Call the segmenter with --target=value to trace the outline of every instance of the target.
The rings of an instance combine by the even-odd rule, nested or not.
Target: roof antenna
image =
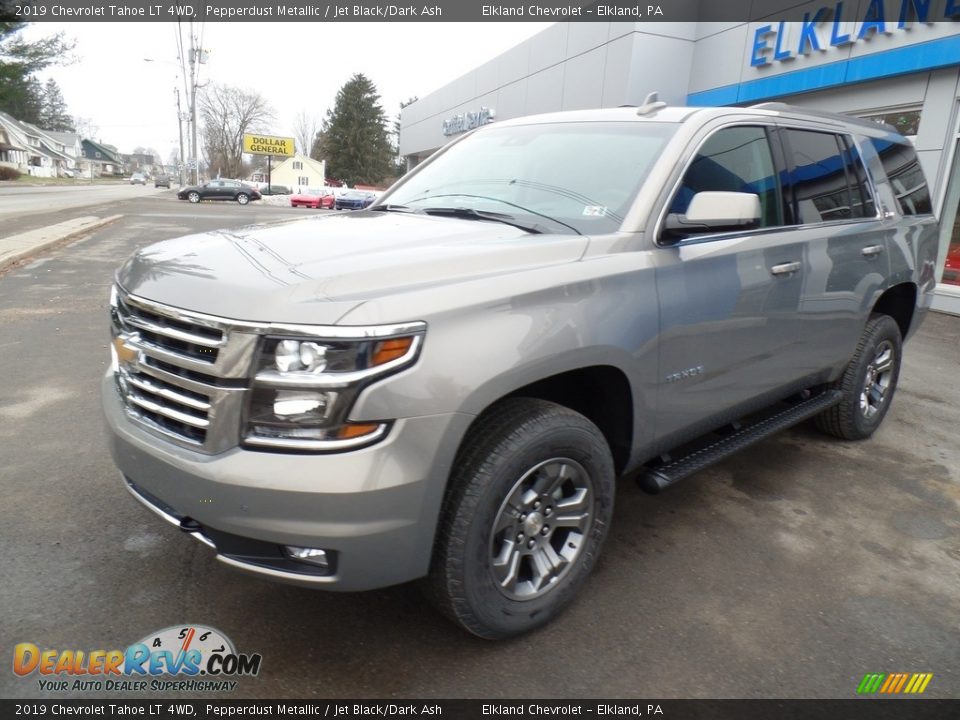
[[[637,116],[651,115],[660,109],[668,105],[664,102],[658,100],[658,91],[652,91],[647,95],[642,104],[637,110]]]

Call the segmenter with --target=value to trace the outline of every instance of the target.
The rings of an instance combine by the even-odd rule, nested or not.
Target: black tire
[[[442,612],[466,630],[484,639],[499,639],[527,632],[550,621],[572,601],[594,566],[608,530],[613,511],[615,482],[614,464],[608,444],[599,429],[585,417],[565,407],[538,399],[516,398],[498,403],[477,420],[457,455],[438,528],[430,574],[425,583],[430,597]],[[497,532],[494,526],[498,520],[507,525]],[[551,528],[551,517],[559,522]]]
[[[247,205],[250,199],[248,194],[243,193],[239,193],[236,198],[236,201],[241,205]]]
[[[199,193],[195,192],[191,192],[187,194],[187,199],[192,203],[199,203],[201,199]]]
[[[841,402],[816,417],[815,422],[820,431],[845,440],[859,440],[869,438],[881,424],[892,402],[898,381],[902,352],[902,341],[899,325],[888,315],[873,315],[867,323],[855,352],[841,377],[831,387],[842,392]]]

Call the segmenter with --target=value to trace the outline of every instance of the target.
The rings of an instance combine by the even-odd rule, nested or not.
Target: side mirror
[[[692,234],[746,229],[757,224],[761,218],[761,207],[758,195],[751,193],[712,191],[696,193],[689,204],[685,215],[672,213],[667,216],[664,228],[666,237],[677,238]]]

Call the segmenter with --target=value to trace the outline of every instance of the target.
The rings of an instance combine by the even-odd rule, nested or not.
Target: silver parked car
[[[546,623],[575,597],[598,559],[612,519],[616,479],[629,473],[654,493],[759,439],[811,417],[824,432],[853,441],[870,437],[888,412],[896,388],[904,342],[922,322],[932,299],[938,230],[923,174],[911,145],[887,126],[783,106],[698,109],[650,103],[642,107],[565,113],[500,122],[469,132],[403,178],[369,209],[279,225],[176,239],[138,251],[118,270],[111,305],[114,349],[101,389],[113,453],[129,492],[153,511],[214,549],[221,562],[258,575],[329,590],[365,590],[422,578],[437,607],[467,630],[488,639],[513,635]]]

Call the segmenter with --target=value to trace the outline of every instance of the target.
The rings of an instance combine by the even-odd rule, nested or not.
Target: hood
[[[151,245],[136,252],[118,272],[118,281],[127,292],[177,307],[234,319],[271,322],[332,324],[364,301],[435,285],[448,285],[481,277],[576,261],[582,256],[589,240],[582,236],[529,234],[517,228],[492,222],[399,213],[361,211],[188,236]]]

